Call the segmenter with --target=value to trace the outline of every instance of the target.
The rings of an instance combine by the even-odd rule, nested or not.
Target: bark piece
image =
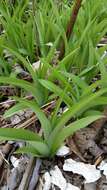
[[[36,187],[39,177],[39,172],[42,161],[39,159],[37,159],[36,162],[36,167],[35,165],[33,173],[31,179],[31,180],[29,184],[28,190],[34,190]]]

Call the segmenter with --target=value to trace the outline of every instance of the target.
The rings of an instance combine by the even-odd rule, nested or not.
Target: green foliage
[[[66,28],[71,12],[73,4],[71,4],[71,7],[64,1],[58,4],[54,1],[50,0],[38,1],[31,5],[31,8],[29,5],[29,1],[27,0],[21,3],[17,0],[15,5],[11,7],[8,1],[1,1],[0,6],[0,11],[1,15],[0,19],[4,32],[4,39],[1,44],[5,45],[24,56],[29,58],[31,64],[36,60],[42,58],[43,68],[47,66],[47,61],[49,65],[55,55],[56,49],[60,48],[61,41],[64,40],[65,46],[65,54],[64,59],[58,62],[59,69],[65,68],[68,72],[72,72],[72,67],[74,72],[78,74],[85,69],[92,71],[87,73],[87,82],[99,72],[97,66],[96,51],[101,57],[104,51],[99,50],[103,48],[96,48],[102,37],[106,34],[107,30],[106,26],[107,22],[106,15],[107,17],[107,2],[104,0],[103,1],[97,0],[95,1],[95,5],[93,8],[93,0],[88,1],[84,0],[78,16],[77,21],[75,25],[73,34],[67,42],[66,35]],[[56,45],[53,54],[51,55],[51,59],[47,60],[51,47],[47,44],[51,43],[54,44],[59,35],[59,40]],[[44,69],[40,72],[44,73]]]
[[[57,0],[49,0],[33,1],[33,4],[29,4],[28,0],[20,2],[21,1],[17,0],[13,6],[10,6],[9,1],[0,1],[0,13],[1,15],[0,20],[2,28],[2,34],[0,38],[0,57],[1,55],[0,64],[0,84],[8,84],[19,87],[32,94],[33,96],[33,100],[26,100],[24,97],[25,93],[20,97],[13,97],[17,103],[4,114],[5,118],[10,117],[19,111],[30,107],[40,122],[41,126],[42,135],[22,129],[0,129],[0,140],[19,140],[26,141],[26,146],[16,151],[19,153],[30,153],[34,156],[43,157],[53,157],[58,149],[68,137],[78,130],[87,126],[96,120],[103,117],[101,113],[103,109],[107,104],[107,74],[106,67],[107,59],[103,52],[107,49],[107,45],[99,48],[97,46],[100,41],[107,31],[107,0],[95,0],[93,7],[93,0],[88,1],[84,0],[77,19],[72,36],[68,41],[66,37],[66,29],[71,12],[73,4],[69,5],[66,1],[57,2]],[[12,75],[12,67],[16,62],[19,64],[31,75],[33,82],[29,82]],[[54,110],[48,117],[42,109],[42,106],[54,99],[56,103]],[[61,61],[57,57],[56,59],[57,50],[60,50],[61,41],[64,41],[65,47],[65,54]],[[34,69],[33,64],[31,64],[40,59],[40,65],[38,69]],[[67,111],[60,113],[60,109],[63,102]],[[11,59],[11,61],[5,57],[8,52]],[[97,81],[92,82],[95,76]]]
[[[84,113],[86,114],[87,110],[95,110],[95,107],[107,104],[107,99],[105,96],[107,93],[107,88],[103,86],[105,84],[103,80],[99,81],[102,86],[102,88],[97,91],[93,93],[94,88],[95,90],[95,84],[93,88],[90,84],[90,86],[87,85],[87,89],[85,91],[86,83],[85,86],[83,81],[79,83],[78,84],[78,79],[76,83],[80,88],[80,93],[81,91],[80,97],[78,97],[76,102],[72,102],[72,103],[71,107],[69,104],[69,100],[70,99],[66,100],[69,106],[68,110],[60,116],[58,118],[57,114],[53,120],[53,113],[48,119],[45,115],[45,114],[40,108],[36,102],[36,100],[26,100],[21,98],[15,97],[14,97],[19,103],[17,104],[5,113],[5,117],[8,117],[12,115],[18,111],[27,108],[31,108],[35,113],[39,120],[41,124],[41,127],[43,131],[42,142],[38,142],[38,139],[34,140],[35,141],[29,142],[29,140],[26,135],[26,141],[29,145],[26,145],[25,149],[22,149],[22,152],[27,152],[27,151],[32,154],[36,156],[42,156],[40,157],[50,156],[50,157],[54,156],[57,150],[68,136],[72,135],[75,131],[81,128],[85,127],[97,119],[101,118],[103,116],[93,111],[93,115],[85,116],[84,118]],[[21,133],[20,129],[10,130],[10,135],[5,131],[10,129],[0,129],[0,138],[3,139],[19,140],[19,136],[18,133],[22,134]],[[55,109],[56,114],[58,113],[60,107],[60,103],[65,99],[66,95],[66,89],[63,94],[59,94],[59,92],[54,91],[53,84],[49,83],[48,87],[47,85],[47,81],[41,80],[40,79],[40,83],[55,93],[61,100],[57,107]],[[37,154],[38,150],[39,149],[35,146],[41,147],[39,154]],[[70,119],[74,120],[75,121],[69,124]],[[23,136],[20,135],[20,140],[23,140]],[[76,76],[70,76],[76,80]],[[0,83],[4,80],[0,78]],[[98,82],[96,82],[96,87],[98,87]],[[31,145],[31,152],[29,147],[30,147]],[[44,146],[48,148],[44,149]],[[79,118],[76,120],[74,119]],[[38,136],[37,133],[36,136]],[[21,150],[18,151],[21,152]],[[3,130],[3,135],[2,133]]]
[[[27,56],[33,61],[35,57],[34,52],[34,42],[35,44],[34,35],[34,25],[32,15],[29,14],[28,20],[24,21],[23,16],[26,6],[27,8],[28,0],[27,0],[23,2],[25,3],[18,3],[17,7],[13,7],[13,15],[10,10],[7,2],[5,1],[0,3],[0,14],[2,15],[0,18],[1,23],[5,33],[5,44],[8,44],[8,46],[16,50],[20,53],[26,56]],[[21,6],[22,4],[22,8]]]
[[[52,157],[54,156],[57,150],[61,145],[66,138],[71,135],[77,130],[81,128],[85,127],[97,119],[98,119],[102,117],[101,115],[97,115],[85,117],[76,121],[72,122],[72,124],[65,125],[70,118],[76,114],[76,113],[84,108],[84,104],[85,106],[88,104],[85,102],[83,102],[83,105],[80,106],[80,102],[76,105],[75,106],[77,107],[72,107],[72,112],[71,109],[69,110],[59,118],[55,125],[56,126],[52,126],[50,120],[46,118],[45,114],[43,113],[34,101],[32,101],[24,100],[20,98],[19,101],[20,101],[22,105],[22,109],[23,109],[23,105],[27,107],[29,107],[33,109],[37,115],[38,119],[39,118],[41,125],[42,130],[43,128],[43,137],[39,138],[38,134],[35,133],[33,134],[25,130],[15,129],[0,129],[0,140],[6,139],[7,140],[23,140],[27,142],[25,149],[19,149],[18,153],[19,152],[25,153],[24,152],[30,153],[36,156],[43,157],[48,157],[46,156]],[[59,139],[58,135],[59,137],[60,135],[60,141]],[[5,115],[8,116],[8,114]],[[31,150],[30,148],[31,146]]]

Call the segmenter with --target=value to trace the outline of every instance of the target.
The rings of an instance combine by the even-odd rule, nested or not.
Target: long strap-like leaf
[[[83,110],[84,110],[85,107],[90,104],[90,101],[92,104],[92,100],[93,101],[98,97],[99,97],[105,93],[107,93],[107,88],[99,90],[99,92],[97,92],[88,96],[81,100],[70,108],[70,109],[63,114],[58,121],[56,125],[54,131],[53,129],[51,136],[50,134],[49,142],[51,145],[50,141],[51,143],[53,138],[54,139],[56,135],[56,134],[60,132],[61,128],[63,128],[66,123],[79,112]]]
[[[16,100],[23,104],[27,107],[31,108],[36,114],[39,120],[40,120],[41,126],[43,128],[44,132],[45,139],[47,140],[47,138],[48,138],[51,131],[51,126],[50,122],[43,112],[34,100],[29,101],[29,100],[24,99],[16,97],[15,98]]]
[[[51,150],[51,154],[53,154],[61,144],[67,137],[71,135],[78,130],[87,126],[91,123],[98,119],[102,118],[104,116],[100,115],[94,115],[96,116],[91,116],[80,119],[72,123],[66,127],[62,129],[60,133],[56,135],[54,140],[53,140],[54,142]]]

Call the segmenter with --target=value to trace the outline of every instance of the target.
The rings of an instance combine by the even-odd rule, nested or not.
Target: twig
[[[66,33],[67,39],[69,39],[73,31],[74,25],[76,21],[80,7],[81,7],[82,0],[76,0],[75,3],[73,10],[71,14],[70,21],[69,21]]]
[[[3,168],[4,160],[7,164],[8,163],[6,159],[6,158],[12,150],[13,149],[13,145],[9,143],[6,143],[3,147],[1,152],[0,153],[0,177],[1,181],[0,179],[0,184],[1,186],[2,178]]]
[[[67,143],[71,151],[72,152],[80,158],[80,160],[82,160],[83,162],[87,162],[86,161],[83,157],[81,152],[79,150],[75,142],[72,137],[70,137],[67,139]]]
[[[23,123],[19,125],[14,127],[15,128],[19,129],[20,128],[26,128],[39,119],[35,116],[37,115],[32,114],[32,117],[31,118],[27,120]],[[55,105],[55,101],[51,101],[51,102],[41,107],[42,108],[44,112],[48,111],[49,109],[54,107]]]
[[[98,157],[94,164],[96,166],[97,166],[102,162],[103,158],[102,154],[101,156]]]
[[[79,10],[81,6],[82,0],[75,0],[75,3],[72,11],[71,12],[71,16],[69,21],[68,24],[66,32],[66,34],[67,39],[68,41],[73,32],[74,25],[75,25]],[[63,41],[60,48],[60,53],[59,58],[62,59],[64,55],[65,51],[65,46],[64,41]]]
[[[37,117],[35,115],[33,116],[29,119],[27,120],[23,123],[19,125],[14,127],[15,128],[19,129],[22,128],[24,129],[28,127],[33,123],[36,121],[37,121]]]
[[[24,174],[20,185],[18,189],[19,190],[27,190],[28,188],[29,183],[33,170],[35,163],[35,158],[31,158],[28,164],[28,166]]]
[[[13,145],[9,143],[7,143],[3,146],[2,153],[1,155],[0,153],[0,167],[1,167],[4,161],[4,157],[5,159],[12,150],[13,146]]]

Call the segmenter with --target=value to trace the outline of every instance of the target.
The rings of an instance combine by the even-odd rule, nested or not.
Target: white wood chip
[[[81,189],[69,183],[67,183],[67,185],[66,190],[79,190]]]
[[[67,155],[71,152],[70,151],[69,147],[65,146],[63,146],[57,151],[56,155],[62,157]]]
[[[49,173],[50,172],[46,172],[43,177],[45,181],[45,183],[43,189],[44,190],[49,190],[51,187],[51,177]]]
[[[43,190],[49,190],[52,184],[53,185],[54,185],[58,187],[62,190],[80,190],[79,188],[69,183],[67,183],[67,182],[63,175],[62,174],[61,170],[57,167],[59,166],[55,166],[55,168],[49,172],[46,172],[44,175],[45,182]]]
[[[97,181],[101,176],[100,171],[96,169],[95,165],[87,164],[86,164],[82,162],[77,162],[71,159],[67,159],[66,161],[65,159],[65,162],[63,166],[63,170],[66,171],[70,171],[74,173],[82,175],[85,179],[85,183],[91,183]]]
[[[32,65],[34,69],[34,70],[38,70],[41,64],[41,61],[40,60],[36,62],[32,64]]]
[[[11,162],[14,167],[14,168],[18,167],[20,160],[13,156],[10,157]]]
[[[66,180],[63,176],[59,168],[57,167],[59,166],[55,166],[55,169],[50,171],[51,177],[51,181],[54,185],[58,186],[61,190],[65,190],[66,188],[66,184],[67,186],[66,181]]]
[[[107,163],[104,161],[102,161],[98,168],[99,169],[102,171],[103,171],[103,173],[106,177],[107,180]]]

